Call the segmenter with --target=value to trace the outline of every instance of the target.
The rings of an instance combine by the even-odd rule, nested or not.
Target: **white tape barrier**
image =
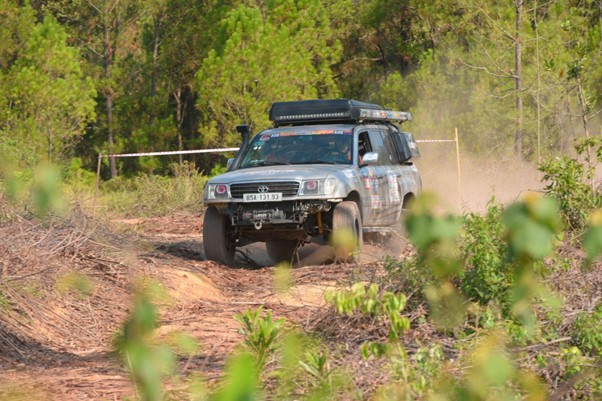
[[[217,148],[213,149],[192,150],[176,151],[169,151],[155,152],[137,153],[121,154],[105,155],[99,154],[99,158],[108,158],[113,157],[118,158],[129,157],[152,156],[178,155],[187,154],[207,153],[230,152],[234,152],[239,150],[239,148]]]
[[[104,158],[114,157],[117,158],[151,156],[181,155],[188,154],[213,153],[226,152],[235,152],[239,150],[239,148],[215,148],[213,149],[192,150],[176,151],[146,152],[140,153],[118,154],[106,155],[100,154],[99,157]],[[455,140],[416,140],[417,143],[434,143],[455,142]]]
[[[153,156],[179,155],[190,154],[212,153],[229,152],[236,152],[240,149],[237,147],[235,148],[219,148],[195,150],[173,151],[149,152],[140,153],[118,154],[106,155],[100,154],[98,155],[97,178],[96,186],[98,191],[100,179],[101,162],[103,158],[123,158],[130,157]],[[416,142],[421,143],[454,142],[456,143],[456,148],[458,163],[458,171],[459,189],[460,187],[460,169],[459,158],[458,139],[457,128],[455,134],[457,139],[451,140],[416,140]]]

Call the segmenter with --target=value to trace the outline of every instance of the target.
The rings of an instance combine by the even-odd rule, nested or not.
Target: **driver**
[[[333,161],[340,163],[347,163],[352,160],[352,156],[349,142],[348,138],[343,137],[336,139],[335,147],[335,151],[333,153]]]

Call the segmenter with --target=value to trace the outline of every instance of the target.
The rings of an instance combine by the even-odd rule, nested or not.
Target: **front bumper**
[[[277,226],[280,228],[297,228],[303,225],[309,216],[324,211],[330,210],[331,206],[330,202],[323,200],[304,200],[302,201],[295,201],[272,203],[239,203],[231,205],[225,210],[226,214],[230,217],[232,225],[236,227],[252,227],[257,230],[273,228]]]

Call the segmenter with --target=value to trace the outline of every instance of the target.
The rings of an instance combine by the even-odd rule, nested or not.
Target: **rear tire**
[[[214,206],[209,206],[205,212],[203,226],[203,241],[205,254],[206,258],[223,264],[229,266],[233,265],[236,247],[230,236],[232,228],[226,216],[220,214]]]
[[[359,262],[361,249],[363,242],[363,238],[361,216],[357,204],[352,201],[343,201],[334,208],[333,215],[333,223],[332,227],[333,233],[332,243],[337,260],[344,262]]]
[[[275,264],[282,262],[292,263],[292,261],[297,250],[299,245],[299,241],[293,240],[282,240],[278,241],[266,241],[266,249],[269,256]]]

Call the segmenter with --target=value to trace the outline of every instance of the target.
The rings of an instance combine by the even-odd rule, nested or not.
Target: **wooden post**
[[[456,156],[457,168],[458,190],[458,201],[459,207],[461,207],[462,191],[462,190],[461,167],[460,162],[459,143],[458,132],[457,126],[455,129],[455,134]]]
[[[100,175],[102,159],[103,155],[99,153],[98,158],[97,168],[96,181],[96,193],[98,193],[99,189]]]

